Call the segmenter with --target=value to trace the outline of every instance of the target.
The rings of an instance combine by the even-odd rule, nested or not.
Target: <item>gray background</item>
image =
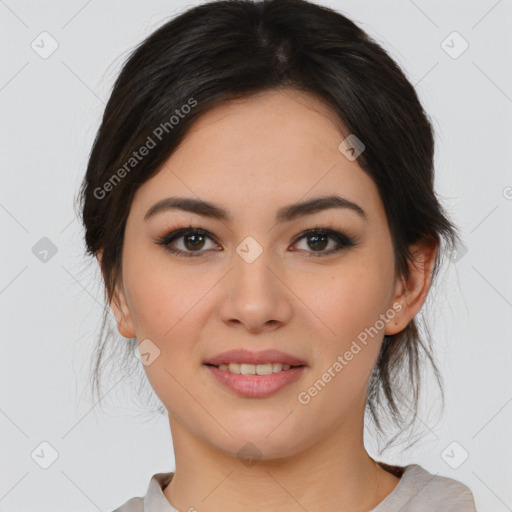
[[[82,231],[73,211],[73,200],[86,167],[88,154],[114,79],[132,47],[172,16],[197,2],[64,0],[47,2],[0,0],[0,113],[1,125],[0,224],[2,231],[0,278],[0,306],[3,337],[0,364],[0,511],[110,511],[130,497],[145,494],[151,474],[175,468],[167,417],[140,413],[128,384],[113,381],[102,411],[87,395],[89,359],[98,334],[104,296],[96,267],[83,257]],[[426,435],[405,455],[397,449],[384,453],[380,460],[399,464],[418,463],[432,472],[458,479],[472,488],[479,512],[512,511],[511,463],[512,402],[510,319],[512,315],[511,237],[512,217],[511,129],[512,97],[512,4],[510,0],[451,1],[402,0],[394,1],[321,1],[347,15],[381,43],[404,68],[433,121],[436,132],[436,188],[449,214],[462,230],[464,245],[446,268],[424,309],[434,326],[436,354],[446,383],[447,408],[440,422],[422,417]],[[46,470],[39,466],[50,461],[52,449],[40,443],[47,441],[59,456]],[[53,39],[59,44],[53,54],[42,59],[41,52],[50,50]],[[58,252],[41,253],[48,244],[47,237]],[[454,30],[470,45],[461,55],[463,41]]]

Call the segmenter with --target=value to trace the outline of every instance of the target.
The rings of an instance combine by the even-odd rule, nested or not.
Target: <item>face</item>
[[[313,97],[289,90],[267,92],[222,106],[202,116],[159,172],[136,191],[127,221],[122,259],[122,277],[112,304],[120,332],[126,337],[136,336],[147,354],[146,374],[154,390],[168,410],[172,429],[182,429],[193,437],[234,456],[248,441],[254,444],[266,459],[295,454],[321,440],[334,436],[355,413],[362,414],[369,377],[377,358],[384,335],[401,331],[423,302],[399,303],[402,290],[394,271],[394,256],[384,208],[375,183],[354,160],[349,160],[338,148],[343,139],[332,113]],[[289,361],[294,367],[267,375],[233,375],[238,363],[262,362],[265,358],[271,363]],[[145,219],[146,214],[155,204],[170,197],[199,200],[214,204],[217,208],[191,211],[177,207],[157,208]],[[286,207],[335,195],[345,200],[315,207],[290,209]],[[220,353],[242,349],[249,353],[228,356],[215,359]],[[218,364],[236,363],[227,369],[208,366],[208,361]],[[266,349],[280,352],[253,359]],[[268,373],[269,365],[255,368],[257,372]]]

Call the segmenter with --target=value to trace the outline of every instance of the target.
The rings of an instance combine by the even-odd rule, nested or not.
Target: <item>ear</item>
[[[432,282],[432,273],[436,255],[438,248],[438,242],[434,241],[430,242],[421,242],[411,246],[411,252],[413,257],[413,261],[409,263],[410,275],[406,281],[401,278],[397,278],[394,295],[391,305],[394,310],[399,312],[387,324],[384,332],[388,335],[392,335],[402,331],[415,316],[421,308],[426,298]]]
[[[120,279],[118,281],[110,302],[110,306],[116,319],[117,327],[120,334],[126,338],[132,338],[136,336],[134,327],[130,312],[127,303],[125,290]],[[101,269],[103,250],[100,250],[97,255],[98,261]]]

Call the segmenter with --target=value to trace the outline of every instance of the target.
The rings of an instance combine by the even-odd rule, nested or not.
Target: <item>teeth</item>
[[[267,375],[291,369],[291,365],[279,363],[252,364],[238,363],[231,363],[227,364],[222,364],[218,366],[219,369],[225,371],[229,371],[230,373],[246,375]]]
[[[272,363],[268,363],[266,364],[262,364],[256,365],[256,374],[261,375],[269,375],[273,373],[273,367]]]
[[[240,364],[240,371],[239,373],[243,375],[250,375],[250,374],[254,375],[256,372],[256,365],[252,364]],[[231,365],[230,363],[230,367],[231,369]]]
[[[240,364],[236,363],[230,363],[228,366],[228,371],[232,373],[240,374]]]

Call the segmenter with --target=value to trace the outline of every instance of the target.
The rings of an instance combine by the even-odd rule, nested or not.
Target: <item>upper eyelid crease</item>
[[[295,244],[308,236],[316,234],[320,234],[327,237],[336,242],[337,247],[328,251],[311,251],[310,256],[327,256],[338,252],[343,249],[347,249],[359,245],[358,236],[354,237],[335,228],[316,226],[304,230],[294,237],[293,243]],[[207,230],[199,227],[188,226],[174,230],[161,237],[156,243],[162,246],[167,250],[173,253],[189,257],[196,257],[205,256],[209,251],[190,251],[174,248],[170,248],[173,242],[182,238],[191,233],[199,234],[208,238],[215,243],[218,243],[217,238]]]
[[[296,203],[280,208],[276,215],[276,222],[281,223],[288,222],[303,216],[316,213],[331,208],[341,208],[351,210],[355,212],[367,223],[368,217],[364,209],[357,204],[339,196],[333,195],[314,198],[308,201]],[[232,222],[232,216],[225,210],[219,206],[207,201],[191,198],[169,197],[155,203],[145,214],[144,221],[160,212],[177,209],[226,222]]]

